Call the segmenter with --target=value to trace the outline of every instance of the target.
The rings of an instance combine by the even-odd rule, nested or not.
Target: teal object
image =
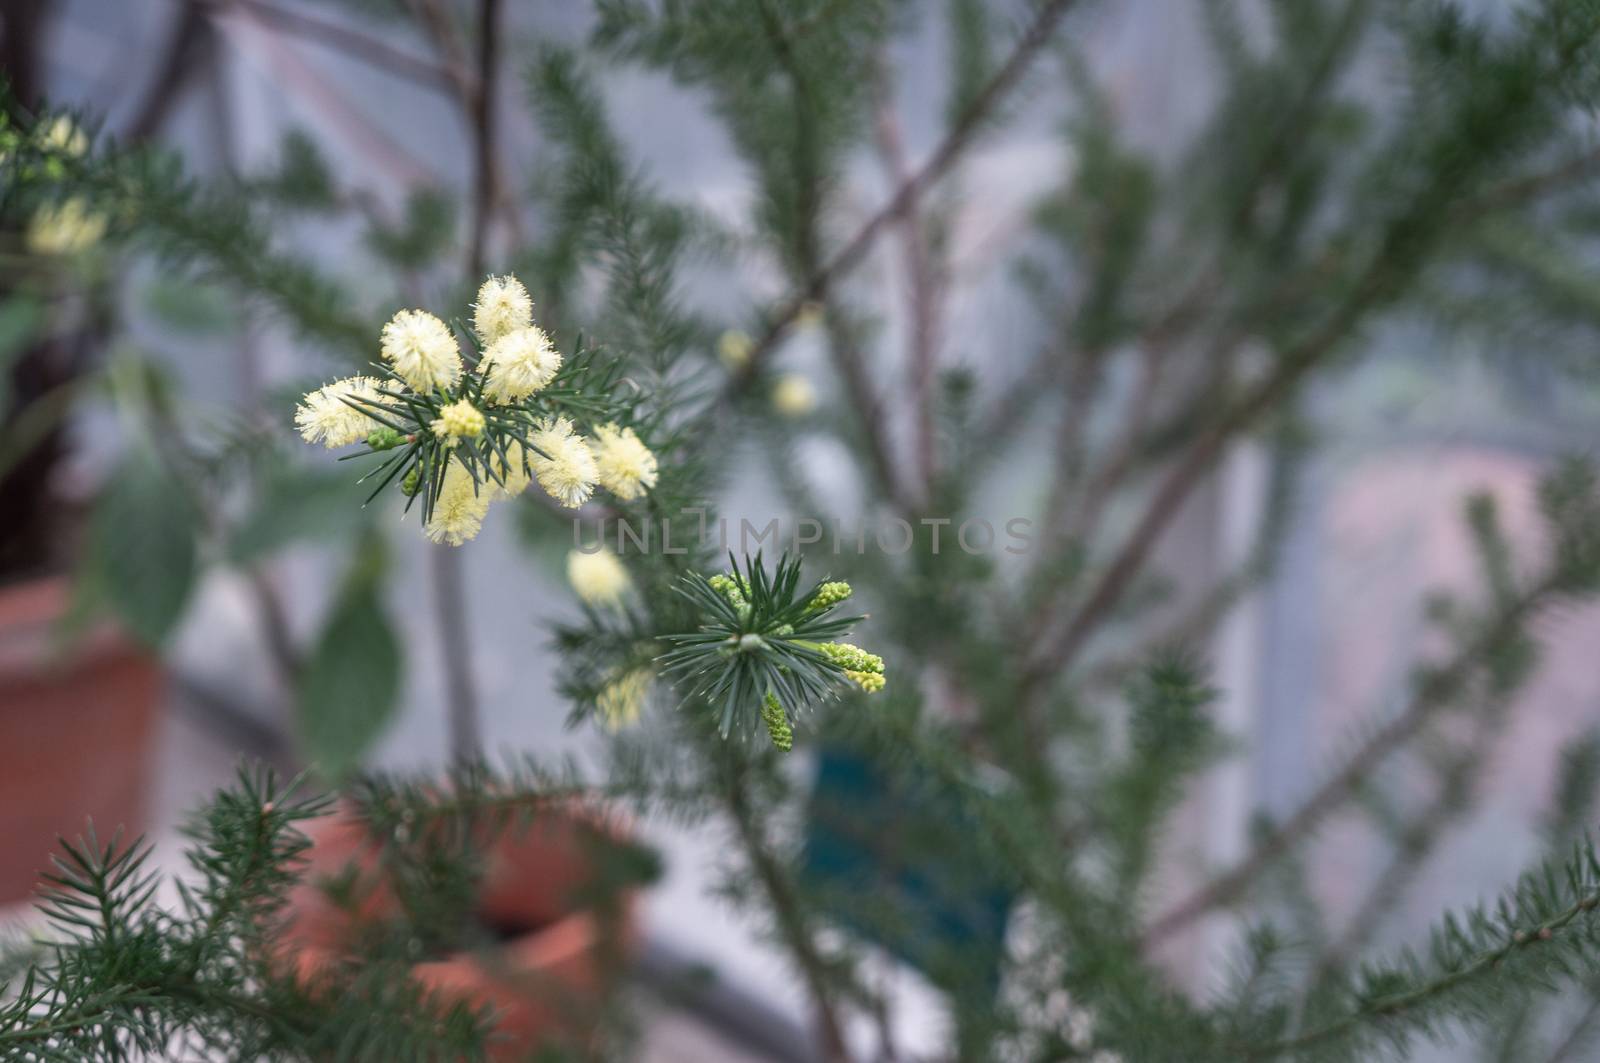
[[[995,870],[972,858],[974,832],[982,829],[963,813],[963,803],[949,784],[900,765],[894,778],[855,751],[827,747],[821,752],[809,811],[802,874],[822,907],[840,924],[916,967],[947,992],[995,994],[1006,929],[1016,893]]]

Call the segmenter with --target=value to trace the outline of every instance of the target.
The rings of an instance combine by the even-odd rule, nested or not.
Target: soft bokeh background
[[[1281,566],[1210,638],[1225,721],[1246,749],[1214,774],[1170,841],[1175,873],[1242,852],[1251,809],[1291,809],[1349,742],[1350,726],[1396,700],[1428,635],[1417,605],[1430,588],[1471,586],[1474,562],[1460,522],[1460,500],[1469,490],[1492,489],[1515,537],[1532,545],[1531,486],[1551,456],[1592,441],[1600,391],[1545,377],[1544,371],[1394,330],[1372,338],[1387,357],[1330,380],[1315,400],[1324,443],[1298,481]],[[159,132],[202,175],[267,166],[290,129],[309,134],[347,181],[393,209],[418,182],[466,186],[470,152],[452,106],[284,26],[247,2],[203,4],[203,52]],[[1540,849],[1535,827],[1552,782],[1543,774],[1563,740],[1600,721],[1600,615],[1562,615],[1542,673],[1494,744],[1484,799],[1467,821],[1456,824],[1386,935],[1403,940],[1447,904],[1483,898]],[[239,576],[211,573],[172,648],[172,707],[162,740],[160,830],[169,857],[179,811],[230,776],[236,756],[293,756],[254,598]],[[783,1027],[807,1022],[780,961],[703,885],[718,856],[697,834],[649,822],[641,828],[667,852],[668,876],[647,898],[647,933],[664,972],[703,964],[742,999],[754,1036],[715,1031],[730,1015],[690,1018],[659,1009],[646,1035],[651,1058],[696,1060],[784,1055]],[[473,653],[490,749],[586,752],[595,736],[563,726],[567,708],[554,692],[547,624],[574,612],[556,550],[530,550],[510,520],[493,522],[464,555]],[[1036,327],[999,263],[1025,231],[1027,203],[1072,166],[1047,104],[1035,97],[1018,104],[1018,120],[975,150],[952,232],[957,252],[946,347],[983,375],[1000,373]],[[1101,6],[1074,26],[1138,146],[1159,156],[1202,116],[1210,79],[1193,4],[1180,0],[1134,0]],[[168,0],[63,0],[49,5],[48,97],[120,131],[134,118],[185,5]],[[241,316],[229,330],[202,337],[165,332],[151,301],[173,297],[161,275],[143,273],[122,279],[130,342],[165,362],[197,400],[283,412],[278,388],[322,371],[318,359],[267,324]],[[619,132],[664,192],[737,223],[750,185],[700,101],[654,76],[621,67],[603,85]],[[403,628],[408,666],[401,711],[374,754],[381,767],[428,768],[445,760],[441,670],[424,580],[397,584],[390,609]],[[1257,510],[1278,458],[1245,444],[1164,548],[1192,571],[1225,571],[1252,548]],[[908,153],[920,158],[939,134],[945,45],[934,21],[894,54]],[[1337,918],[1385,863],[1371,830],[1352,819],[1331,826],[1311,878]],[[306,547],[271,568],[294,631],[310,634],[338,578],[330,558]],[[590,22],[586,3],[555,0],[509,5],[517,39],[578,40]],[[296,244],[360,283],[366,252],[350,232],[321,224],[293,234]],[[909,1049],[941,1043],[938,1011],[912,975],[884,966],[907,994],[899,1038]],[[111,463],[117,432],[86,410],[71,475],[87,489]],[[524,179],[539,159],[539,136],[517,106],[506,106],[506,156]],[[727,513],[763,521],[782,509],[754,475],[737,476]],[[1043,491],[1047,450],[1035,466],[1008,468],[996,493],[1021,501]],[[842,454],[822,440],[800,457],[821,481],[850,474]],[[864,166],[849,190],[866,211],[886,194],[882,173]],[[828,388],[821,357],[800,339],[785,362]],[[426,544],[419,535],[397,535],[397,569],[421,571]],[[273,7],[355,24],[339,7],[275,0]],[[1195,940],[1173,958],[1193,971],[1224,942]],[[706,276],[694,296],[737,314],[718,278]],[[894,284],[896,263],[887,257],[868,266],[871,279]],[[883,348],[892,351],[902,322],[891,320]],[[401,50],[416,44],[400,30],[387,37]]]

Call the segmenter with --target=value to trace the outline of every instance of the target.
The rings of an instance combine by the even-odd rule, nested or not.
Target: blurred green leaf
[[[356,483],[357,478],[346,465],[330,471],[288,467],[265,479],[251,513],[235,533],[229,547],[230,560],[237,564],[248,564],[298,541],[341,541],[365,526],[369,515],[361,506],[369,490]]]
[[[406,204],[404,217],[397,226],[375,225],[368,235],[368,243],[375,253],[399,269],[421,269],[427,267],[442,253],[454,236],[456,215],[453,201],[436,190],[420,189],[410,195]]]
[[[260,191],[286,205],[309,211],[333,209],[339,203],[336,182],[324,156],[310,136],[302,130],[292,130],[283,137],[278,168],[258,185]]]
[[[198,515],[185,489],[146,453],[132,454],[109,480],[94,509],[87,562],[107,604],[136,638],[150,646],[160,646],[181,616],[197,576],[197,543]]]
[[[201,336],[218,334],[232,329],[239,320],[238,308],[226,292],[218,286],[194,277],[164,273],[153,278],[144,290],[146,309],[166,326],[183,334]]]
[[[44,323],[44,308],[37,299],[24,295],[14,295],[0,304],[0,409],[6,405],[10,396],[10,369],[19,355],[38,334]]]
[[[301,676],[298,704],[299,732],[309,759],[326,777],[337,779],[352,770],[388,725],[396,709],[402,666],[400,647],[379,598],[382,564],[372,565],[370,549],[356,559],[357,572],[339,596]]]

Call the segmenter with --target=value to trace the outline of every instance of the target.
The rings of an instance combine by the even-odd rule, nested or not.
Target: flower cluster
[[[611,397],[616,381],[578,354],[569,365],[533,318],[533,304],[525,287],[513,276],[490,276],[478,290],[466,353],[450,325],[425,310],[407,309],[397,312],[381,331],[379,375],[359,375],[336,381],[305,394],[294,416],[304,440],[334,448],[365,441],[368,453],[385,456],[364,478],[378,481],[372,497],[397,480],[408,499],[421,498],[426,535],[435,542],[460,545],[478,534],[492,501],[517,496],[535,481],[559,506],[582,507],[598,486],[629,502],[656,486],[657,458],[631,427],[622,424],[624,408]],[[596,423],[584,432],[578,419]]]

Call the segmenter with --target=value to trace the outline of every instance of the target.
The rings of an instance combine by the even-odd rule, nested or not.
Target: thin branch
[[[446,682],[449,735],[453,760],[458,764],[474,762],[481,756],[482,740],[478,698],[471,667],[468,617],[464,600],[464,574],[460,555],[449,548],[434,547],[430,552],[430,564]],[[501,0],[480,0],[478,33],[477,78],[478,90],[470,110],[474,151],[474,193],[471,204],[470,235],[464,266],[468,288],[477,283],[483,273],[494,191],[495,126],[493,104],[499,53]]]
[[[1547,577],[1510,602],[1487,627],[1444,666],[1420,680],[1410,705],[1395,718],[1372,734],[1336,774],[1321,785],[1291,816],[1267,833],[1243,859],[1152,921],[1141,936],[1145,948],[1179,930],[1211,910],[1230,904],[1242,897],[1260,873],[1351,797],[1377,766],[1421,732],[1492,649],[1514,633],[1556,587]]]
[[[889,201],[868,219],[847,242],[779,309],[755,344],[742,371],[730,379],[725,400],[741,395],[753,382],[763,361],[808,303],[816,300],[834,281],[860,263],[885,227],[903,212],[904,204],[922,195],[947,172],[972,141],[999,103],[1014,89],[1034,57],[1044,46],[1075,0],[1048,0],[998,71],[980,91],[927,161],[901,184]]]
[[[808,986],[817,1015],[822,1041],[822,1054],[832,1063],[849,1059],[843,1027],[830,991],[824,962],[806,925],[800,903],[784,870],[766,844],[745,789],[744,773],[741,767],[728,782],[724,795],[742,845],[758,880],[772,905],[780,933],[788,945]]]
[[[125,130],[126,139],[136,142],[147,139],[158,131],[175,103],[179,100],[197,65],[196,58],[205,48],[207,32],[207,21],[198,6],[187,6],[175,16],[173,29],[157,67],[159,72],[134,112]]]
[[[1482,953],[1470,963],[1427,984],[1405,992],[1371,999],[1342,1018],[1302,1035],[1245,1051],[1245,1059],[1269,1059],[1296,1053],[1341,1037],[1381,1019],[1388,1019],[1421,1005],[1494,968],[1518,950],[1536,947],[1550,941],[1554,935],[1580,918],[1593,912],[1600,903],[1600,894],[1590,893],[1554,917],[1511,934],[1503,945]]]
[[[383,41],[342,24],[258,0],[191,0],[192,9],[206,9],[214,15],[236,9],[249,13],[262,25],[285,35],[293,36],[337,50],[370,66],[431,90],[453,93],[466,77],[464,73],[434,63],[394,47]]]
[[[940,293],[923,225],[920,194],[906,196],[896,217],[908,281],[908,372],[909,398],[912,405],[916,467],[924,501],[930,500],[934,490],[937,461],[934,382]],[[891,180],[899,187],[909,184],[911,176],[898,117],[894,109],[886,62],[879,58],[874,126],[879,153]]]
[[[1367,945],[1385,916],[1405,897],[1408,888],[1447,833],[1473,806],[1472,786],[1496,740],[1502,733],[1507,714],[1494,705],[1483,706],[1467,748],[1457,752],[1443,768],[1438,789],[1432,800],[1402,831],[1394,855],[1358,904],[1339,937],[1322,950],[1309,984],[1315,988],[1324,985]]]
[[[797,219],[793,238],[800,271],[816,275],[820,260],[820,168],[813,89],[779,15],[763,0],[758,5],[769,41],[792,86],[794,148],[796,177]],[[841,311],[827,302],[828,290],[826,284],[814,293],[822,304],[828,354],[845,387],[859,429],[883,493],[897,509],[906,510],[908,500],[889,444],[882,404]]]
[[[472,100],[471,116],[474,130],[474,162],[475,186],[467,267],[469,284],[476,284],[485,268],[485,256],[491,209],[494,203],[495,184],[494,165],[496,136],[494,102],[498,58],[501,0],[480,0],[477,91]]]

